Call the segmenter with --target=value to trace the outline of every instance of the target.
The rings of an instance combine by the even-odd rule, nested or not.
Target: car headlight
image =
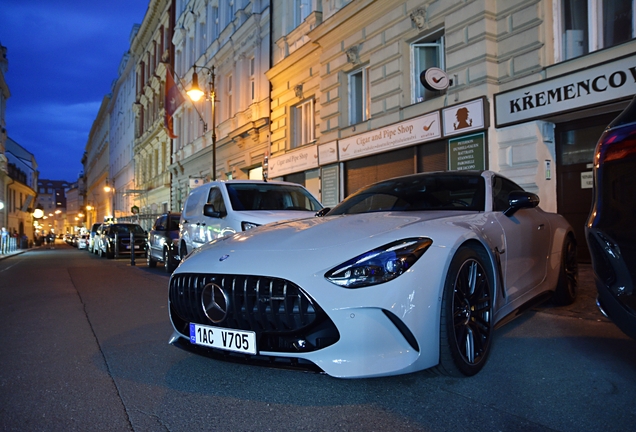
[[[259,226],[260,225],[255,223],[243,221],[242,223],[241,221],[242,230],[245,231],[246,231]]]
[[[337,285],[348,288],[358,288],[380,284],[394,279],[409,270],[430,246],[433,242],[428,238],[409,238],[390,243],[362,254],[336,267],[325,274],[327,280]]]

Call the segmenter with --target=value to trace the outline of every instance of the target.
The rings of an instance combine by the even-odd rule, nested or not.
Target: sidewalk
[[[21,254],[29,250],[32,250],[37,248],[39,247],[32,247],[34,248],[24,249],[18,249],[12,252],[10,252],[6,254],[0,254],[0,260],[2,260],[9,257]]]

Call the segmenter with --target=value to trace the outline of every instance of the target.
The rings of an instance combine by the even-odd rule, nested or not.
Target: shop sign
[[[580,181],[581,187],[581,189],[592,189],[593,187],[593,171],[588,171],[590,172],[581,172],[580,177],[581,177]]]
[[[408,120],[386,127],[369,132],[357,135],[344,139],[338,141],[339,159],[341,161],[383,152],[423,142],[435,140],[441,138],[441,133],[439,112],[434,112],[423,116]]]
[[[321,171],[321,203],[326,207],[333,207],[339,203],[339,165],[332,165],[327,167],[323,167]]]
[[[569,111],[621,99],[636,93],[636,56],[630,56],[612,62],[608,62],[569,74],[550,79],[525,87],[495,95],[495,112],[496,126],[498,127]]]
[[[193,189],[204,184],[205,183],[205,179],[203,178],[189,178],[189,185],[190,189]]]
[[[449,136],[461,134],[471,131],[485,128],[484,109],[483,99],[478,99],[470,102],[453,106],[442,110],[442,114],[444,122],[444,136]]]
[[[485,133],[479,133],[473,135],[449,139],[449,170],[482,170],[486,169],[485,164]]]
[[[279,156],[269,158],[268,169],[268,177],[273,178],[318,167],[318,152],[317,145],[312,145],[303,147],[297,150],[292,151]]]
[[[318,148],[319,163],[321,166],[324,165],[337,162],[338,160],[338,149],[336,140],[331,142],[320,146]]]

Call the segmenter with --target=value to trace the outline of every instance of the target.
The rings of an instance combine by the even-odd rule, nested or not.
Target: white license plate
[[[231,351],[249,354],[256,354],[256,337],[255,332],[230,329],[201,325],[192,323],[190,325],[190,343]]]
[[[134,248],[135,249],[139,249],[140,247],[139,245],[135,245]],[[124,247],[126,248],[124,249],[130,249],[130,246],[128,245]]]

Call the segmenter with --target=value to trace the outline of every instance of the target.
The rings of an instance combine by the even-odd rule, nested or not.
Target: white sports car
[[[482,369],[490,352],[494,329],[530,306],[550,298],[557,304],[568,304],[575,300],[577,285],[576,245],[573,231],[563,217],[540,210],[538,197],[492,171],[419,174],[378,182],[350,196],[323,216],[267,225],[212,242],[188,255],[171,277],[169,291],[169,313],[175,331],[169,342],[191,351],[245,361],[263,361],[267,364],[317,368],[332,376],[347,378],[403,374],[433,367],[447,375],[473,375]]]

